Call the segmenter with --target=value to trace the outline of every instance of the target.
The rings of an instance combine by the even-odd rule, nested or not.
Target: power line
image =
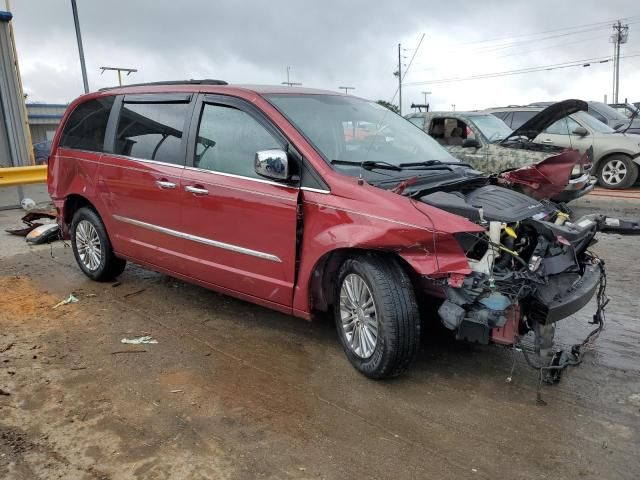
[[[454,45],[454,47],[459,46],[463,46],[481,43],[488,43],[525,37],[541,35],[548,33],[554,33],[562,31],[585,28],[585,27],[604,26],[609,27],[614,22],[619,19],[612,19],[611,20],[565,27],[542,31],[497,37],[491,39],[466,42]],[[631,21],[640,18],[640,15],[633,15],[633,16],[622,18],[619,20]]]
[[[519,52],[514,52],[503,55],[492,57],[494,60],[518,55],[525,55],[529,53],[552,48],[563,47],[567,45],[581,44],[592,40],[605,38],[604,36],[600,35],[599,36],[591,37],[587,39],[581,39],[576,41],[559,43],[554,44]],[[412,73],[416,73],[425,72],[431,71],[431,69],[424,69],[422,70],[413,70]],[[609,38],[608,34],[606,38]]]
[[[536,38],[517,41],[510,41],[505,43],[493,45],[485,45],[470,49],[464,49],[466,54],[482,55],[484,54],[502,50],[506,50],[524,45],[542,42],[549,40],[601,30],[606,30],[610,28],[611,22],[600,22],[596,24],[589,24],[596,26],[592,28],[585,28],[578,30]],[[444,48],[443,52],[452,52],[459,51],[468,44],[463,43],[452,46],[448,48]],[[504,38],[505,40],[525,36],[529,36],[533,34],[525,34]],[[627,22],[629,24],[640,23],[640,20]],[[566,29],[556,29],[546,32],[555,32]],[[640,16],[628,17],[629,20],[639,18]],[[505,56],[516,55],[519,53],[515,52]],[[590,40],[584,39],[574,43]],[[574,29],[582,26],[570,27]],[[475,42],[469,42],[470,45]],[[559,45],[560,47],[566,43]],[[549,47],[541,47],[544,48],[551,48]]]
[[[420,85],[450,83],[462,81],[491,78],[521,74],[532,73],[542,71],[546,71],[574,67],[586,67],[591,66],[591,63],[608,63],[613,59],[609,56],[597,57],[547,65],[529,67],[521,69],[507,71],[486,73],[482,74],[473,75],[465,77],[455,77],[423,81],[409,82],[404,85]],[[633,52],[627,55],[621,56],[619,58],[630,58],[640,56],[640,52]]]

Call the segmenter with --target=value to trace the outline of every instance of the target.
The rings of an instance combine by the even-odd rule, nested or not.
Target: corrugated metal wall
[[[16,70],[16,64],[10,30],[11,12],[0,12],[0,138],[0,166],[25,166],[30,164],[27,142],[26,122],[23,99]]]

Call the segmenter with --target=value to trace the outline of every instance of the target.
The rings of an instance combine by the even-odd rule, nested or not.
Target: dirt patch
[[[18,276],[0,277],[0,305],[2,305],[2,312],[0,318],[20,317],[21,319],[34,317],[37,314],[41,314],[46,310],[50,309],[57,303],[51,295],[38,289],[30,279]]]

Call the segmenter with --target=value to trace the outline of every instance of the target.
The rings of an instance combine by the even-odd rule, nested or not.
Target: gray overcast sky
[[[635,0],[526,1],[518,0],[443,1],[407,0],[376,2],[369,0],[332,1],[243,0],[151,0],[77,0],[91,90],[117,84],[115,71],[100,75],[99,66],[112,65],[137,68],[139,72],[124,79],[130,83],[168,79],[221,78],[233,83],[279,83],[286,79],[286,65],[292,65],[292,79],[307,86],[336,90],[339,85],[356,86],[355,94],[366,98],[391,100],[396,88],[397,43],[402,42],[407,64],[423,32],[426,37],[404,82],[408,83],[461,77],[612,55],[613,48],[608,39],[613,19],[629,18],[629,42],[623,46],[622,54],[631,56],[621,61],[621,100],[640,101],[640,54],[640,29],[640,4]],[[83,92],[70,0],[11,0],[16,40],[24,86],[30,101],[68,102]],[[430,90],[434,109],[470,109],[543,100],[577,98],[601,100],[606,93],[611,98],[612,62],[605,64],[470,81],[406,86],[402,97],[405,113],[412,102],[423,102],[421,91]]]

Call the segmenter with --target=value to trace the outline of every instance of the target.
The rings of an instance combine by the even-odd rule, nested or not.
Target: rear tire
[[[126,265],[126,261],[115,256],[110,241],[103,223],[99,215],[92,208],[84,207],[77,210],[73,217],[70,230],[71,236],[72,249],[77,262],[82,271],[90,278],[96,281],[110,281],[122,273]]]
[[[620,154],[616,154],[606,158],[600,162],[598,169],[598,181],[599,185],[607,189],[625,189],[631,187],[636,181],[638,177],[638,165],[628,156]]]
[[[418,353],[420,344],[420,316],[414,290],[410,278],[395,259],[372,254],[364,255],[346,259],[340,269],[336,286],[334,313],[337,331],[347,358],[356,369],[369,378],[378,379],[400,375],[408,368]]]

